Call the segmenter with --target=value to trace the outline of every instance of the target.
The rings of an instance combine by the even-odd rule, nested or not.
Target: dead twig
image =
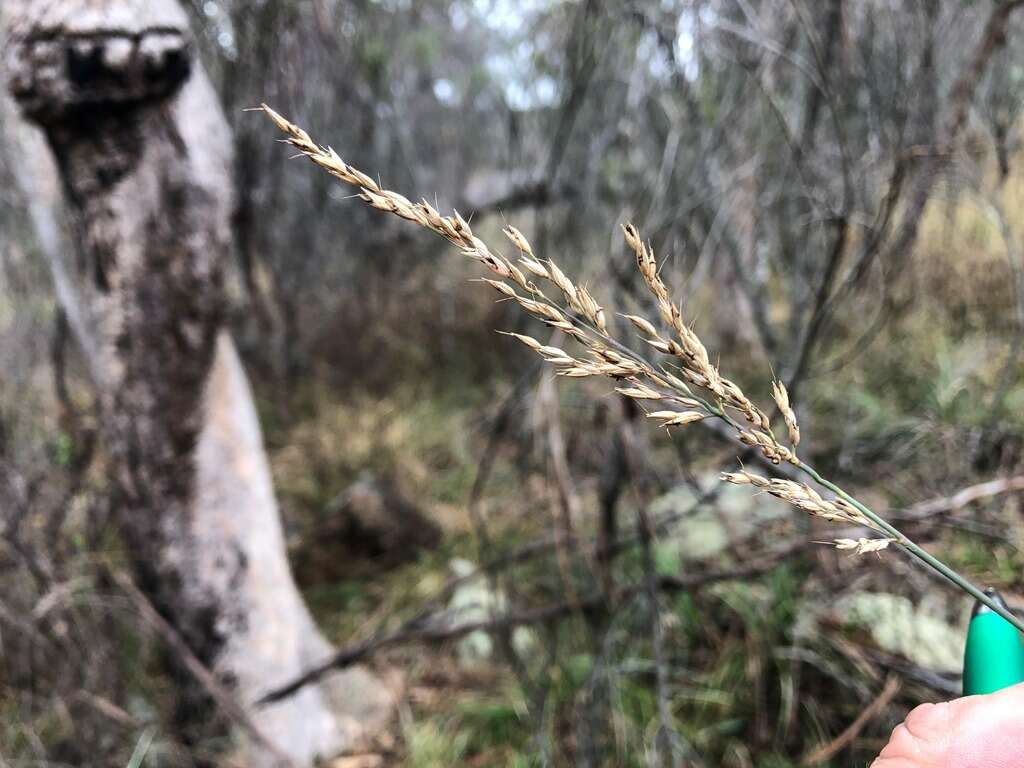
[[[265,736],[227,689],[191,650],[175,628],[160,614],[150,601],[135,585],[129,575],[117,570],[111,570],[113,579],[129,598],[141,616],[164,640],[188,671],[205,690],[225,714],[252,738],[254,742],[271,754],[282,768],[299,768],[282,751]]]
[[[882,691],[841,734],[831,741],[816,748],[803,759],[802,765],[807,766],[817,765],[828,761],[851,743],[869,723],[883,711],[897,694],[901,687],[900,678],[894,674],[890,674]]]
[[[1024,491],[1024,474],[1005,478],[999,478],[966,487],[949,496],[936,498],[913,505],[903,514],[892,514],[895,519],[915,521],[939,515],[952,513],[960,510],[973,503],[1009,493]]]
[[[374,637],[341,649],[332,656],[287,684],[266,693],[255,702],[256,706],[270,704],[288,697],[304,687],[317,681],[333,671],[346,668],[386,648],[413,643],[440,643],[460,638],[477,631],[492,632],[505,632],[514,627],[548,622],[581,611],[586,613],[605,609],[607,597],[599,591],[574,602],[561,602],[502,616],[450,626],[424,626],[425,618],[419,615],[394,632]],[[787,543],[758,558],[735,568],[676,576],[660,575],[656,578],[658,590],[670,592],[688,591],[724,581],[749,578],[763,574],[807,545],[807,541],[801,538]],[[648,591],[648,585],[646,581],[622,588],[618,595],[621,601]]]

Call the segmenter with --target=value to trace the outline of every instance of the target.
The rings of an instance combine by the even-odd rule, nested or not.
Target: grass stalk
[[[1009,611],[998,601],[993,599],[969,580],[929,553],[887,521],[837,485],[822,476],[810,466],[802,463],[800,468],[817,482],[853,504],[870,520],[896,540],[896,544],[925,565],[1008,621],[1024,634],[1024,621]]]

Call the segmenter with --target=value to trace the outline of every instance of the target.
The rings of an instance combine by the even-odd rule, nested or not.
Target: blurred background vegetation
[[[523,348],[494,330],[543,333],[471,279],[480,275],[440,241],[368,210],[324,174],[292,162],[264,117],[243,110],[265,101],[391,188],[462,212],[490,243],[510,221],[618,312],[650,309],[617,228],[632,219],[657,248],[665,275],[721,367],[764,404],[772,371],[789,381],[804,435],[802,455],[914,532],[930,550],[1024,606],[1022,331],[1024,327],[1024,178],[1019,159],[1019,114],[1024,86],[1024,18],[1010,17],[1008,45],[992,50],[956,128],[957,82],[981,44],[996,2],[766,0],[209,0],[188,5],[197,42],[235,133],[237,206],[230,323],[255,387],[294,570],[320,624],[341,648],[396,629],[431,605],[436,627],[565,606],[556,615],[440,641],[397,643],[370,655],[373,666],[403,690],[395,729],[349,766],[560,765],[854,766],[867,764],[912,705],[955,695],[968,601],[894,551],[858,558],[812,543],[832,538],[827,528],[742,489],[720,487],[717,472],[737,466],[738,449],[701,430],[653,431],[603,382],[552,381]],[[215,759],[223,744],[174,735],[175,681],[164,672],[160,639],[144,629],[96,564],[122,559],[124,543],[110,528],[111,494],[91,396],[6,160],[0,197],[0,435],[5,533],[0,553],[0,752],[6,765],[125,765],[145,728],[156,726],[146,765],[192,765]],[[664,587],[655,600],[641,588],[649,558]],[[653,543],[636,532],[638,508],[658,523]],[[484,562],[496,567],[452,583]],[[614,558],[599,548],[617,535]]]

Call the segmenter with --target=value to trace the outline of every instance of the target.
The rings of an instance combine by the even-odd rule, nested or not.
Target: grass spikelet
[[[616,388],[616,392],[627,397],[638,400],[659,400],[663,399],[663,395],[655,390],[642,384],[638,384],[637,386],[624,388]]]
[[[561,290],[570,306],[577,307],[578,303],[577,290],[574,284],[566,276],[553,260],[548,259],[547,266],[550,280]]]
[[[795,414],[790,404],[788,392],[784,384],[781,381],[775,380],[772,386],[773,398],[777,405],[786,425],[790,442],[794,449],[799,445],[800,437],[800,433]]]
[[[744,470],[736,473],[724,473],[720,476],[723,481],[738,485],[751,485],[814,516],[833,522],[843,522],[868,527],[877,530],[873,523],[855,508],[835,500],[826,499],[809,485],[781,478],[767,478]]]
[[[661,419],[663,427],[684,425],[700,421],[707,417],[707,414],[696,411],[659,411],[647,414],[648,418]]]
[[[503,230],[504,234],[523,255],[533,259],[533,252],[528,240],[518,229],[508,224]]]
[[[853,539],[845,538],[837,539],[833,542],[836,549],[841,550],[852,550],[854,554],[861,555],[873,552],[877,553],[887,548],[897,540],[889,538],[874,538],[876,539],[862,538]]]
[[[649,337],[656,339],[658,338],[657,330],[654,325],[644,318],[637,316],[628,314],[623,316],[636,327],[636,328]]]

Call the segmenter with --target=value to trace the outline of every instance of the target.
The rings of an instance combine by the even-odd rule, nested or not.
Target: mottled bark
[[[230,685],[243,705],[327,655],[329,647],[315,627],[292,579],[251,392],[230,338],[222,327],[225,304],[221,272],[231,244],[232,164],[230,132],[205,73],[193,55],[186,18],[176,1],[4,0],[8,86],[25,116],[42,128],[57,165],[74,224],[73,237],[80,245],[74,283],[76,301],[85,308],[94,343],[91,362],[102,406],[105,438],[115,471],[121,526],[143,587],[202,661]],[[388,696],[367,671],[358,670],[252,714],[258,728],[299,765],[347,748],[365,727],[377,728],[388,713]],[[246,765],[271,765],[272,759],[251,749]]]

